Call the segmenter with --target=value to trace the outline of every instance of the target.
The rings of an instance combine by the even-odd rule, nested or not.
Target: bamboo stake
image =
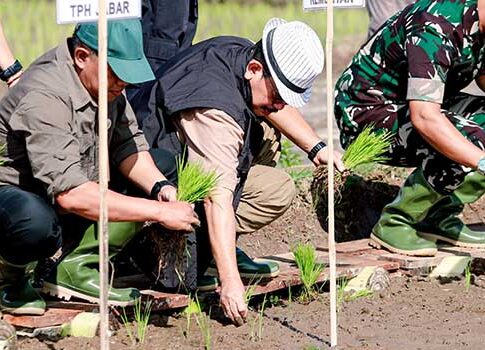
[[[333,79],[332,58],[333,52],[332,48],[333,44],[333,0],[327,0],[327,21],[326,44],[326,61],[327,103],[327,121],[328,143],[328,234],[329,263],[330,269],[330,331],[331,347],[337,346],[337,317],[336,302],[337,298],[336,273],[336,254],[334,228],[334,164],[333,125],[334,110],[333,101]]]
[[[98,26],[98,68],[99,88],[98,109],[99,157],[99,182],[100,196],[99,219],[98,231],[99,247],[100,297],[100,346],[101,350],[109,350],[109,321],[108,296],[108,214],[106,198],[108,186],[108,146],[107,123],[107,108],[108,104],[107,97],[107,42],[108,36],[107,29],[106,0],[99,0],[98,13],[99,11]]]

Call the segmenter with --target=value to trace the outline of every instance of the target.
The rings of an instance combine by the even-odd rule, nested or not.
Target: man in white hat
[[[284,171],[274,168],[278,159],[280,132],[304,150],[315,165],[325,164],[328,156],[327,147],[296,109],[308,102],[315,79],[322,71],[324,63],[323,49],[317,34],[303,22],[287,22],[281,19],[272,19],[266,24],[261,41],[257,43],[238,37],[217,37],[201,42],[175,56],[157,76],[158,81],[152,90],[139,94],[131,102],[151,146],[180,150],[180,141],[188,148],[188,161],[201,162],[207,169],[215,169],[219,175],[218,186],[205,203],[210,249],[215,261],[208,271],[217,271],[221,284],[221,304],[226,314],[238,325],[246,318],[247,310],[241,277],[275,277],[278,273],[278,266],[273,263],[256,263],[235,246],[236,235],[254,232],[282,215],[290,205],[295,195],[294,183]],[[206,271],[199,248],[199,276]],[[337,169],[343,170],[340,154],[335,155]]]

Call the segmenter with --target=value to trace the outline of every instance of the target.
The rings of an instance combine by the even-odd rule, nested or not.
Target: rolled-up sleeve
[[[49,196],[53,199],[59,194],[89,181],[88,176],[81,170],[80,145],[74,134],[71,126],[72,118],[72,112],[69,106],[61,98],[51,95],[47,92],[36,91],[27,94],[19,104],[11,119],[11,126],[14,132],[25,139],[25,145],[34,178],[40,181],[45,187]]]
[[[114,119],[116,120],[113,131],[113,136],[110,144],[111,160],[117,167],[126,158],[131,155],[143,151],[147,151],[149,148],[148,144],[143,133],[139,128],[135,115],[130,105],[125,100],[125,104],[121,106],[121,112],[119,117]]]
[[[213,195],[217,193],[221,190],[233,192],[238,182],[237,168],[239,163],[238,156],[243,145],[243,141],[244,133],[241,127],[235,122],[233,118],[223,111],[215,109],[190,109],[180,113],[180,117],[175,119],[175,123],[178,130],[186,144],[189,150],[189,161],[194,162],[199,162],[208,170],[215,170],[219,178],[218,183]]]

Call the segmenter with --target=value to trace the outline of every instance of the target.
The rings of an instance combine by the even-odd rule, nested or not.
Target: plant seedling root
[[[387,176],[375,172],[365,177],[360,176],[349,172],[341,173],[336,172],[334,177],[335,199],[334,209],[335,213],[335,237],[337,242],[341,242],[365,238],[369,237],[373,227],[377,222],[381,214],[383,207],[394,199],[398,193],[399,187],[385,182]],[[315,170],[313,179],[310,190],[312,195],[313,205],[320,224],[325,231],[328,231],[328,176],[326,166],[319,166]]]

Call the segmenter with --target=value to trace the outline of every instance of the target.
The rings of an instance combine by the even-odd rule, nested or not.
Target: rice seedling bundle
[[[191,253],[187,251],[186,236],[185,232],[176,232],[163,229],[161,230],[159,225],[150,225],[158,228],[149,230],[150,237],[149,238],[153,243],[153,252],[158,258],[158,271],[154,274],[157,281],[163,275],[163,271],[171,265],[175,266],[175,271],[180,282],[184,281],[186,266],[187,268]],[[206,171],[200,163],[191,163],[185,161],[185,153],[176,159],[178,179],[177,200],[194,204],[207,198],[215,187],[217,183],[218,177],[215,171]]]
[[[389,132],[373,132],[373,125],[368,125],[349,146],[343,155],[342,159],[346,169],[343,173],[336,172],[334,177],[335,191],[335,209],[348,205],[352,206],[353,198],[345,198],[342,204],[342,194],[345,189],[354,185],[358,178],[353,176],[357,168],[363,165],[387,161],[385,154],[389,149],[393,135]],[[328,200],[328,181],[327,166],[323,165],[316,168],[313,175],[313,181],[311,187],[311,191],[313,199],[314,207],[325,230],[328,216],[328,210],[327,206]],[[336,220],[339,219],[336,212]],[[342,219],[349,220],[349,218],[339,218]]]

